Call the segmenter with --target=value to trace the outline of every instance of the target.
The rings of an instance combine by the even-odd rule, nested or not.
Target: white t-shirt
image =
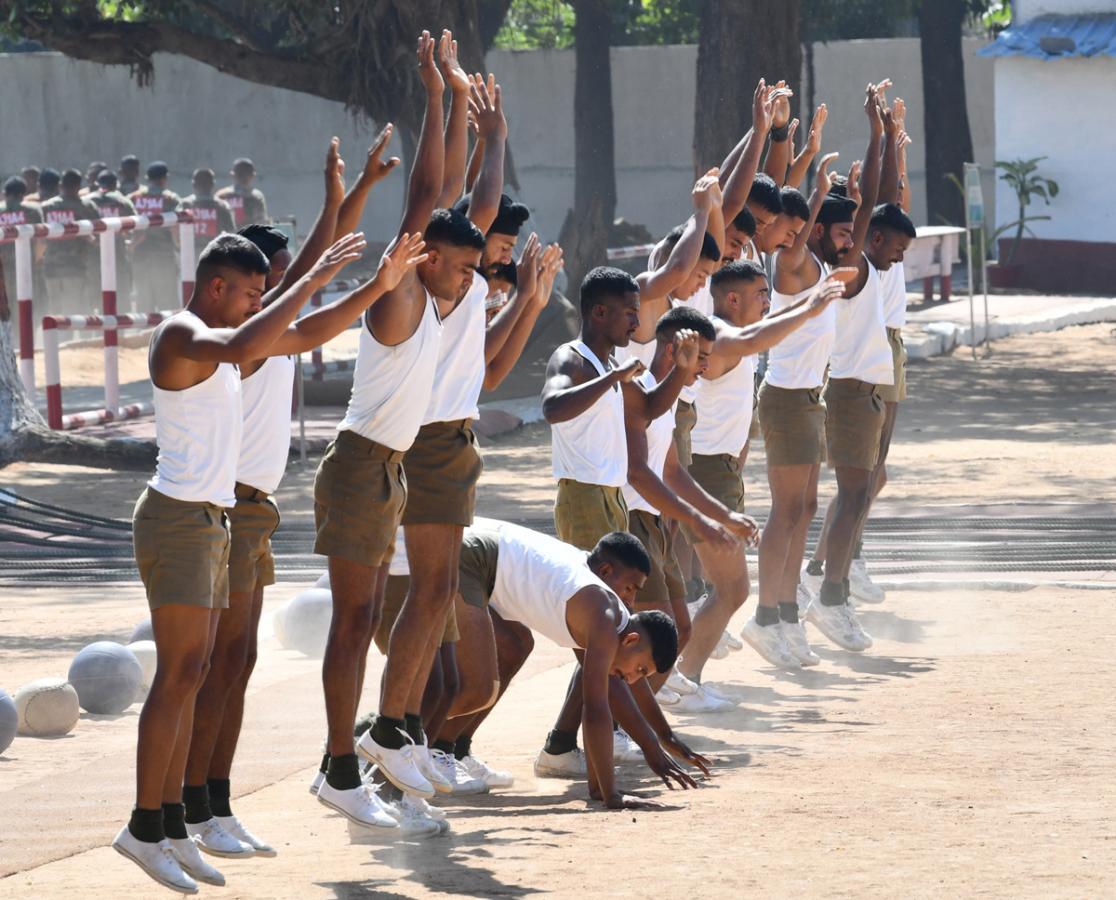
[[[836,301],[836,335],[830,366],[830,378],[850,378],[877,385],[890,385],[894,383],[892,352],[886,334],[883,310],[883,293],[880,282],[880,273],[865,256],[869,277],[860,292],[852,298]]]
[[[837,300],[827,306],[820,315],[806,321],[769,350],[765,380],[773,386],[786,389],[816,388],[821,386],[834,342],[837,305],[845,301]],[[785,309],[812,293],[828,274],[827,266],[815,257],[820,269],[819,281],[812,287],[791,296],[771,290],[771,314]]]
[[[907,299],[905,278],[903,262],[893,264],[887,271],[881,273],[881,288],[883,292],[884,314],[884,320],[886,328],[901,328],[905,326],[907,314]]]

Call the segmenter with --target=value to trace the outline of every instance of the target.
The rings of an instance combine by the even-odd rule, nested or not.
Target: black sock
[[[213,815],[209,802],[208,789],[206,784],[200,785],[184,785],[183,790],[183,802],[185,806],[185,821],[191,824],[200,824],[209,820]]]
[[[323,756],[319,769],[322,774],[325,774],[328,770],[329,763],[331,756],[327,751]]]
[[[372,727],[373,722],[375,718],[375,713],[370,712],[358,719],[355,724],[354,729],[354,737],[359,738]]]
[[[780,616],[778,608],[768,607],[770,606],[759,605],[756,609],[755,616],[756,622],[761,626],[770,626],[779,623]]]
[[[417,714],[406,713],[404,720],[406,732],[416,744],[420,745],[426,742],[426,737],[423,730],[421,716]]]
[[[454,757],[459,760],[471,755],[471,735],[462,735],[457,738],[454,747]]]
[[[358,761],[355,753],[331,756],[325,781],[332,787],[339,790],[348,790],[358,788],[362,785]]]
[[[807,565],[807,574],[814,576],[820,576],[824,574],[823,562],[819,560],[811,558]]]
[[[232,816],[230,805],[231,786],[229,779],[208,779],[207,784],[211,809],[214,815],[220,817],[227,817]]]
[[[845,602],[847,602],[850,596],[850,579],[845,577],[842,581],[843,594]]]
[[[842,583],[837,582],[823,581],[819,596],[820,601],[823,606],[833,606],[844,605],[846,602],[846,597]]]
[[[406,742],[402,732],[405,730],[406,724],[404,720],[391,718],[381,715],[377,715],[370,730],[373,740],[381,746],[391,749],[401,749]]]
[[[186,829],[185,810],[183,803],[162,803],[163,828],[166,838],[185,839],[189,836]]]
[[[779,617],[781,621],[793,624],[797,624],[799,620],[798,606],[796,601],[793,600],[788,602],[779,602],[778,607]]]
[[[162,808],[156,809],[147,809],[136,807],[132,812],[128,825],[128,830],[137,840],[148,843],[157,843],[166,837],[164,826],[164,812]]]
[[[862,554],[863,542],[861,538],[857,543],[853,552],[852,559],[860,559]]]
[[[454,754],[455,747],[454,742],[447,740],[436,740],[430,745],[432,749],[438,750],[450,755]]]
[[[558,729],[554,729],[548,735],[544,748],[547,753],[554,755],[560,755],[571,751],[576,748],[576,731],[565,731]]]

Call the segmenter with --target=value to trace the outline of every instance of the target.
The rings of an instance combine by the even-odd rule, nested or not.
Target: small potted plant
[[[1037,174],[1038,164],[1047,157],[1038,157],[1026,160],[996,161],[996,168],[1002,170],[1001,179],[1010,185],[1016,196],[1019,207],[1018,219],[1000,226],[991,235],[990,242],[994,247],[1001,235],[1015,228],[1015,235],[1005,259],[1002,251],[996,263],[989,266],[988,274],[990,286],[998,288],[1012,288],[1018,285],[1022,267],[1016,260],[1024,234],[1035,236],[1026,223],[1041,220],[1051,220],[1049,215],[1027,215],[1026,210],[1036,196],[1041,197],[1048,204],[1060,191],[1056,181]]]

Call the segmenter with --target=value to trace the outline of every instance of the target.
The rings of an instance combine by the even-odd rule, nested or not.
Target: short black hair
[[[81,172],[76,169],[68,168],[62,173],[60,181],[61,185],[65,187],[80,187],[84,180]]]
[[[487,268],[487,279],[501,281],[509,284],[514,287],[517,286],[517,280],[518,276],[516,263],[512,262],[500,264],[495,264]]]
[[[817,224],[828,225],[853,222],[857,208],[857,204],[848,198],[834,194],[830,192],[823,201],[816,222]]]
[[[518,236],[523,226],[530,216],[530,211],[527,206],[514,200],[505,194],[500,194],[498,213],[489,229],[489,235],[494,233],[511,236]],[[471,194],[467,194],[454,205],[453,209],[467,216],[471,201]]]
[[[896,203],[884,203],[874,207],[870,222],[870,229],[874,231],[879,230],[891,230],[912,238],[918,237],[915,225],[908,215]]]
[[[469,220],[465,214],[453,209],[442,208],[434,211],[424,231],[424,238],[428,246],[438,243],[481,250],[485,249],[485,235]]]
[[[764,173],[759,173],[755,176],[747,200],[758,205],[774,215],[778,215],[783,211],[781,203],[780,190],[772,178]]]
[[[39,185],[45,185],[56,186],[60,183],[61,177],[57,170],[48,167],[43,169],[39,176]]]
[[[639,539],[629,533],[616,531],[605,535],[599,540],[589,555],[588,561],[591,566],[599,563],[606,562],[637,570],[646,576],[651,574],[651,561],[646,549]]]
[[[673,620],[660,610],[650,610],[632,614],[628,623],[638,628],[647,635],[657,672],[666,673],[672,669],[678,657],[678,637],[677,628]]]
[[[288,247],[289,239],[285,233],[271,226],[260,224],[250,224],[243,227],[237,231],[237,235],[244,237],[261,250],[269,262],[279,251]]]
[[[134,154],[127,154],[121,158],[120,164],[123,168],[124,165],[134,165],[138,166],[140,163],[140,158]]]
[[[754,217],[750,210],[749,211],[745,205],[731,222],[732,226],[752,238],[756,235],[757,225]]]
[[[27,185],[25,180],[19,176],[14,176],[7,179],[4,183],[4,194],[7,196],[24,196],[27,192]]]
[[[232,269],[243,274],[269,274],[270,264],[263,251],[251,240],[239,234],[223,233],[212,240],[202,251],[198,261],[196,279],[197,283],[201,284],[216,276],[221,269]]]
[[[695,331],[703,338],[712,341],[716,341],[716,330],[710,319],[694,307],[686,305],[681,305],[670,308],[658,321],[655,330],[656,339],[671,340],[678,331],[688,329]]]
[[[804,195],[794,187],[784,186],[780,191],[780,199],[784,214],[798,218],[805,222],[810,220],[810,207]]]
[[[37,176],[39,175],[41,171],[39,167],[34,165],[28,165],[21,170],[23,174],[28,174],[32,173]]]
[[[604,302],[609,297],[620,297],[631,292],[639,292],[639,285],[630,274],[618,268],[599,265],[586,274],[580,286],[580,307],[582,318],[587,317],[595,306]]]
[[[209,182],[214,183],[216,177],[214,171],[209,168],[199,168],[194,170],[191,177],[193,182],[199,179],[208,179]]]
[[[707,230],[703,236],[699,257],[719,262],[721,258],[721,251],[716,241]],[[687,227],[687,222],[673,228],[663,239],[667,247],[673,247],[680,241]]]
[[[830,174],[830,188],[828,192],[831,195],[846,198],[848,197],[848,181],[847,176],[839,174]]]
[[[112,190],[116,188],[118,184],[117,174],[110,169],[106,168],[97,174],[97,183],[99,187],[108,190]]]
[[[756,261],[744,259],[728,262],[711,277],[711,287],[715,290],[727,282],[734,281],[743,281],[749,283],[761,277],[766,278],[766,273],[763,267]]]
[[[169,167],[164,161],[154,161],[148,165],[146,172],[147,179],[156,180],[169,177]]]

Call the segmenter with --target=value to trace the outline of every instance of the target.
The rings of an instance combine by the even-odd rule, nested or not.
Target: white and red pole
[[[116,242],[116,234],[110,230],[100,234],[101,287],[102,291],[102,313],[105,318],[106,326],[103,331],[104,366],[105,380],[104,385],[105,409],[116,410],[120,404],[118,358],[118,333],[115,327],[108,327],[110,322],[114,326],[117,313]]]
[[[194,255],[194,226],[191,220],[179,223],[180,268],[181,291],[182,295],[181,300],[183,307],[189,300],[193,291],[196,265]]]
[[[24,387],[30,398],[34,399],[36,391],[34,361],[33,288],[33,276],[31,242],[31,235],[21,234],[15,241],[16,286],[20,343],[19,348],[19,370]]]

